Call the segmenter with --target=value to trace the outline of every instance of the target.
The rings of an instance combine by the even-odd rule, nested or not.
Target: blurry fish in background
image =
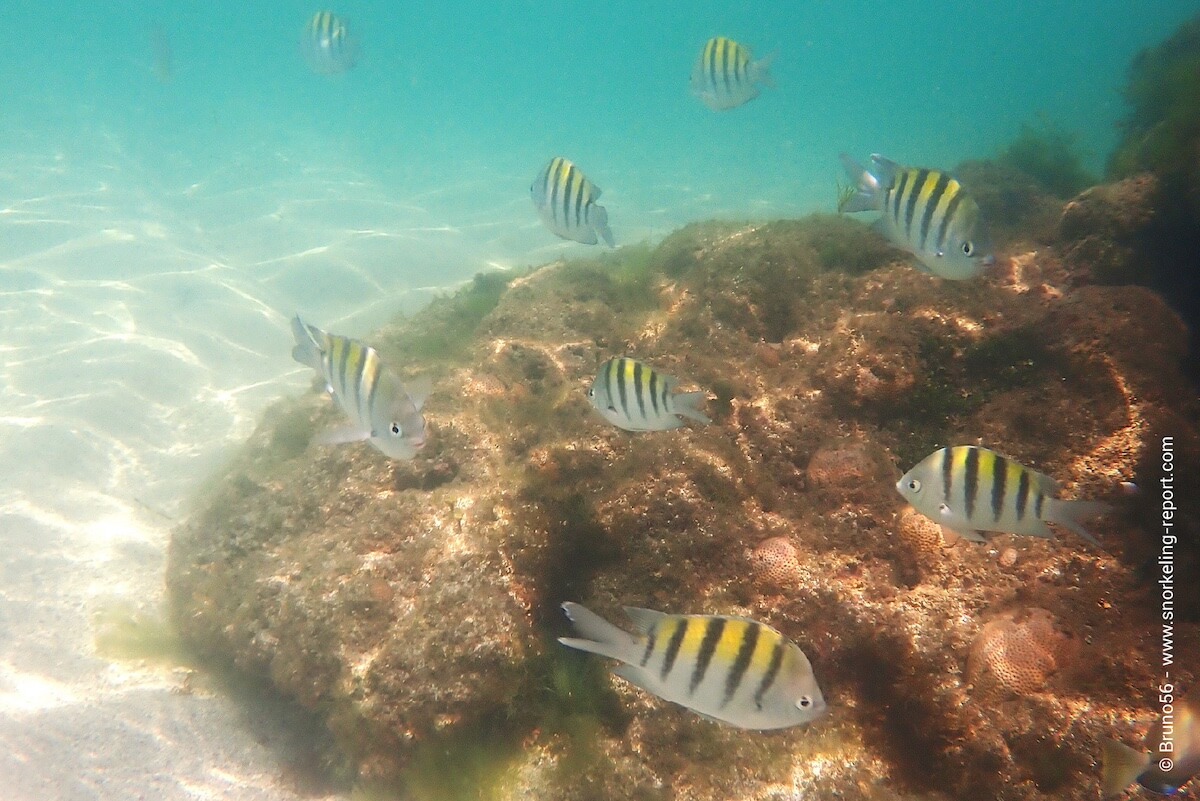
[[[383,365],[376,351],[360,341],[327,333],[303,322],[298,315],[291,321],[295,343],[292,355],[295,360],[316,370],[325,380],[327,390],[350,420],[349,424],[317,437],[316,443],[327,445],[365,440],[391,459],[411,460],[426,441],[426,422],[420,411],[428,394],[428,387],[406,389],[397,376]]]
[[[706,106],[715,111],[728,110],[742,105],[759,96],[759,84],[776,88],[768,70],[774,59],[774,53],[758,61],[753,61],[750,49],[730,39],[723,37],[714,37],[706,43],[692,71],[691,82],[692,91]]]
[[[705,717],[746,729],[762,730],[786,728],[809,722],[824,714],[827,706],[807,658],[800,648],[770,626],[745,618],[710,615],[670,615],[646,609],[624,607],[640,632],[635,636],[617,627],[577,603],[568,602],[561,605],[580,637],[558,639],[565,646],[616,659],[624,663],[613,671],[617,676],[652,694],[694,711]]]
[[[1139,751],[1115,740],[1105,740],[1103,744],[1102,775],[1103,798],[1107,798],[1118,795],[1135,782],[1149,790],[1164,795],[1174,795],[1192,778],[1200,772],[1200,700],[1195,690],[1174,703],[1169,718],[1164,716],[1151,727],[1144,741],[1144,750]]]
[[[552,232],[563,238],[586,244],[597,244],[599,236],[609,247],[615,247],[614,238],[609,228],[606,209],[596,203],[602,193],[570,160],[555,156],[536,177],[530,189],[532,199],[543,222]]]
[[[617,357],[608,360],[600,369],[588,393],[591,404],[612,424],[629,431],[656,431],[680,428],[684,423],[678,414],[704,424],[712,422],[701,410],[706,400],[706,393],[701,391],[673,394],[676,383],[675,379],[661,374],[646,364],[627,357]]]
[[[357,39],[351,32],[346,22],[330,11],[319,11],[311,18],[305,28],[301,44],[301,51],[310,69],[315,73],[330,75],[348,71],[356,65],[358,53]]]
[[[883,215],[877,224],[881,233],[894,244],[912,253],[918,258],[922,270],[949,280],[973,279],[994,262],[978,206],[958,181],[943,171],[903,167],[877,154],[871,155],[871,168],[865,168],[844,153],[839,156],[855,190],[840,195],[838,212],[880,211]]]
[[[1052,538],[1053,534],[1047,523],[1062,525],[1098,547],[1098,541],[1083,528],[1081,521],[1104,513],[1110,509],[1108,504],[1096,501],[1060,500],[1053,497],[1058,491],[1058,484],[1050,477],[1032,470],[985,448],[974,446],[958,446],[937,450],[903,476],[896,486],[897,491],[919,512],[967,539],[978,542],[985,541],[979,532],[992,531]]]
[[[173,55],[168,34],[165,28],[160,24],[154,24],[151,28],[149,34],[149,41],[152,58],[152,72],[161,83],[169,83],[173,76]]]

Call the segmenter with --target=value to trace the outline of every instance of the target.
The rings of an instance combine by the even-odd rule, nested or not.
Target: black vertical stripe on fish
[[[669,410],[668,402],[669,396],[669,387],[665,380],[662,384],[660,392],[661,405],[664,410]]]
[[[731,90],[729,70],[732,56],[732,42],[724,41],[721,49],[722,57],[722,78],[726,92],[728,94]]]
[[[909,180],[909,172],[905,171],[901,173],[899,180],[895,185],[895,191],[891,213],[894,223],[898,226],[900,222],[900,207],[903,198],[904,192]]]
[[[1016,504],[1017,517],[1018,521],[1023,520],[1026,512],[1031,484],[1029,471],[1026,469],[1021,469],[1018,485]]]
[[[717,83],[717,61],[720,44],[720,39],[712,39],[709,44],[706,60],[706,64],[711,86],[716,87]]]
[[[547,182],[549,190],[549,201],[548,205],[551,211],[551,216],[557,223],[558,219],[558,200],[561,185],[560,176],[562,165],[562,159],[556,157],[552,162],[551,167],[547,175]]]
[[[1040,490],[1037,490],[1035,499],[1034,514],[1037,519],[1042,519],[1042,509],[1045,496]]]
[[[340,387],[340,396],[344,401],[347,397],[346,390],[346,371],[348,359],[348,341],[343,338],[339,337],[334,340],[337,359],[336,360],[338,372],[338,383]]]
[[[936,251],[940,253],[944,252],[945,242],[949,229],[957,209],[962,201],[964,194],[960,187],[951,198],[947,205],[947,208],[939,226],[936,242]]]
[[[577,171],[573,164],[565,168],[563,181],[562,196],[562,222],[565,227],[570,227],[570,209],[576,176]]]
[[[656,371],[652,370],[650,372],[648,390],[653,410],[656,416],[661,415],[658,397],[658,375]]]
[[[725,682],[725,689],[721,704],[722,708],[732,700],[740,685],[751,662],[759,637],[759,624],[749,621],[743,639]]]
[[[643,381],[642,382],[644,369],[640,362],[634,362],[633,379],[636,400],[640,415],[643,420],[647,419],[645,404]]]
[[[605,385],[609,408],[616,412],[616,408],[614,404],[615,394],[613,383],[618,366],[619,359],[609,359],[605,373]]]
[[[919,247],[922,251],[925,247],[929,231],[935,211],[949,183],[949,176],[943,172],[939,172],[933,189],[927,201],[921,221]]]
[[[582,216],[586,208],[586,202],[585,198],[586,184],[582,175],[579,175],[574,203],[575,207],[575,220],[577,229],[582,226]]]
[[[942,450],[942,464],[941,464],[944,501],[947,505],[951,503],[951,499],[953,480],[953,456],[951,448],[946,448]]]
[[[971,446],[967,451],[965,462],[964,491],[965,507],[965,516],[968,521],[973,518],[977,492],[979,488],[978,482],[979,476],[979,450]]]
[[[764,697],[775,681],[782,665],[785,647],[784,641],[780,638],[776,643],[773,650],[768,668],[761,681],[755,693],[754,698],[757,709],[761,711]]]
[[[677,625],[668,642],[666,651],[664,655],[664,662],[660,672],[660,677],[664,682],[670,673],[676,660],[690,621],[686,617],[678,621]]]
[[[628,390],[626,377],[628,360],[622,359],[618,362],[617,379],[617,395],[623,413],[626,419],[630,419],[627,394]]]
[[[688,694],[692,695],[703,681],[708,668],[711,662],[717,646],[726,625],[725,619],[720,617],[710,617],[706,622],[705,632],[699,649],[698,658],[690,680]]]
[[[920,169],[912,183],[909,191],[905,209],[904,222],[904,226],[906,237],[910,243],[912,240],[912,225],[918,200],[922,189],[929,175],[929,170],[925,169]]]
[[[998,523],[1002,514],[1006,491],[1008,462],[1006,458],[997,454],[994,460],[994,481],[991,496],[991,504],[994,521]]]
[[[639,664],[644,668],[648,663],[653,653],[657,639],[658,628],[657,622],[652,625],[647,633],[647,640],[644,652]]]

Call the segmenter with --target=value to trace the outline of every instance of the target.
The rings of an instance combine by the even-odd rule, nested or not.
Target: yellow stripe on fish
[[[558,236],[585,244],[596,244],[601,238],[611,247],[616,245],[608,225],[607,211],[596,203],[602,192],[587,179],[578,167],[563,157],[554,157],[540,173],[530,187],[531,197],[544,224]]]
[[[772,85],[769,72],[772,55],[758,62],[753,62],[749,48],[725,37],[715,37],[706,42],[693,69],[691,81],[692,91],[711,109],[720,111],[737,107],[759,96],[759,84]]]
[[[847,173],[855,183],[855,189],[839,203],[839,211],[852,212],[874,210],[883,212],[879,224],[881,231],[890,241],[914,254],[920,261],[922,269],[945,278],[957,280],[974,277],[994,261],[988,249],[987,238],[977,205],[956,178],[943,171],[903,167],[877,154],[872,156],[870,169],[865,168],[843,153],[841,158]]]
[[[825,702],[804,653],[774,628],[750,619],[713,615],[672,615],[626,606],[626,610],[640,631],[636,636],[619,629],[576,603],[562,605],[581,637],[559,639],[570,647],[615,658],[625,663],[615,671],[617,675],[647,691],[706,716],[744,728],[757,729],[784,728],[813,720],[825,711]]]
[[[608,360],[600,369],[588,393],[592,405],[611,423],[626,430],[639,431],[669,430],[683,426],[679,414],[703,424],[711,421],[701,410],[707,396],[704,392],[673,393],[675,381],[638,360],[626,357],[617,357]]]
[[[938,449],[902,477],[895,487],[922,514],[970,539],[980,540],[979,531],[995,531],[1044,537],[1054,536],[1046,522],[1063,525],[1095,545],[1099,544],[1083,527],[1081,521],[1107,511],[1107,504],[1090,501],[1064,501],[1056,499],[1057,484],[1050,478],[988,449],[976,446],[958,446]]]
[[[375,349],[358,340],[328,333],[305,323],[297,316],[291,321],[295,345],[292,357],[318,371],[337,404],[350,421],[346,426],[318,437],[318,442],[329,444],[366,440],[386,455],[396,459],[411,459],[424,444],[426,424],[420,410],[427,392],[409,392],[394,373],[386,369]]]

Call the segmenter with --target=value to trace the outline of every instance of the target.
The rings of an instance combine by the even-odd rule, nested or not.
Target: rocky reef
[[[368,446],[310,447],[312,434],[338,420],[320,389],[276,404],[225,473],[212,481],[172,540],[168,577],[173,619],[184,641],[203,659],[266,681],[325,721],[337,745],[323,760],[330,774],[367,797],[607,799],[980,798],[1001,799],[1096,798],[1101,737],[1135,742],[1154,720],[1159,667],[1158,495],[1161,438],[1174,438],[1178,498],[1200,498],[1200,403],[1181,371],[1188,331],[1161,296],[1139,285],[1098,286],[1080,250],[1103,218],[1082,218],[1068,207],[1053,247],[1012,238],[998,265],[979,281],[956,283],[929,277],[860,223],[828,215],[760,225],[694,224],[653,248],[633,246],[593,260],[554,263],[520,276],[490,275],[370,338],[403,376],[432,375],[429,443],[412,463],[390,462]],[[683,612],[751,615],[780,629],[808,653],[832,711],[811,726],[766,735],[716,725],[610,677],[604,660],[567,651],[553,641],[568,630],[558,605],[569,598],[619,622],[622,604]],[[940,445],[984,443],[1062,481],[1066,497],[1108,498],[1118,509],[1090,526],[1103,551],[1064,531],[1053,541],[1000,534],[982,545],[961,540],[906,508],[892,486],[901,473]],[[589,406],[585,392],[601,361],[625,353],[711,393],[709,426],[635,435],[609,426]],[[1200,524],[1194,508],[1177,521],[1177,683],[1190,687],[1200,650]],[[1123,480],[1149,490],[1124,498]]]

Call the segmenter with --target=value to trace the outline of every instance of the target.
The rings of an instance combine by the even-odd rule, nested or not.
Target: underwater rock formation
[[[979,797],[993,799],[1095,798],[1099,743],[1121,719],[1152,723],[1160,627],[1152,564],[1159,534],[1151,492],[1123,503],[1118,482],[1157,486],[1160,437],[1173,436],[1180,497],[1200,498],[1200,403],[1180,372],[1188,332],[1160,296],[1143,287],[1090,285],[1055,248],[1019,248],[978,281],[955,283],[924,275],[863,225],[832,216],[760,225],[689,225],[655,248],[629,247],[590,261],[555,263],[520,277],[490,276],[369,338],[402,376],[433,375],[429,443],[413,462],[390,462],[368,447],[319,448],[307,440],[338,417],[318,391],[278,403],[173,539],[167,576],[174,619],[182,637],[200,656],[260,677],[325,718],[341,749],[327,761],[342,781],[401,788],[415,798],[716,799]],[[558,604],[576,600],[617,622],[624,604],[679,612],[748,615],[778,628],[808,654],[832,710],[812,725],[767,735],[716,725],[610,677],[602,660],[570,652],[553,641],[569,631]],[[1090,526],[1103,551],[1064,531],[1053,541],[1001,534],[982,545],[947,536],[913,519],[892,484],[939,445],[974,443],[989,446],[1063,482],[1063,496],[1114,499],[1119,509]],[[711,393],[712,425],[636,435],[607,425],[584,394],[599,364],[613,355],[632,355]],[[996,620],[1039,620],[1045,609],[1079,649],[1070,671],[1043,684],[1010,682],[999,699],[973,692],[970,654]],[[1195,512],[1179,521],[1177,608],[1200,609]],[[1195,681],[1200,628],[1194,613],[1178,621],[1179,684]]]

